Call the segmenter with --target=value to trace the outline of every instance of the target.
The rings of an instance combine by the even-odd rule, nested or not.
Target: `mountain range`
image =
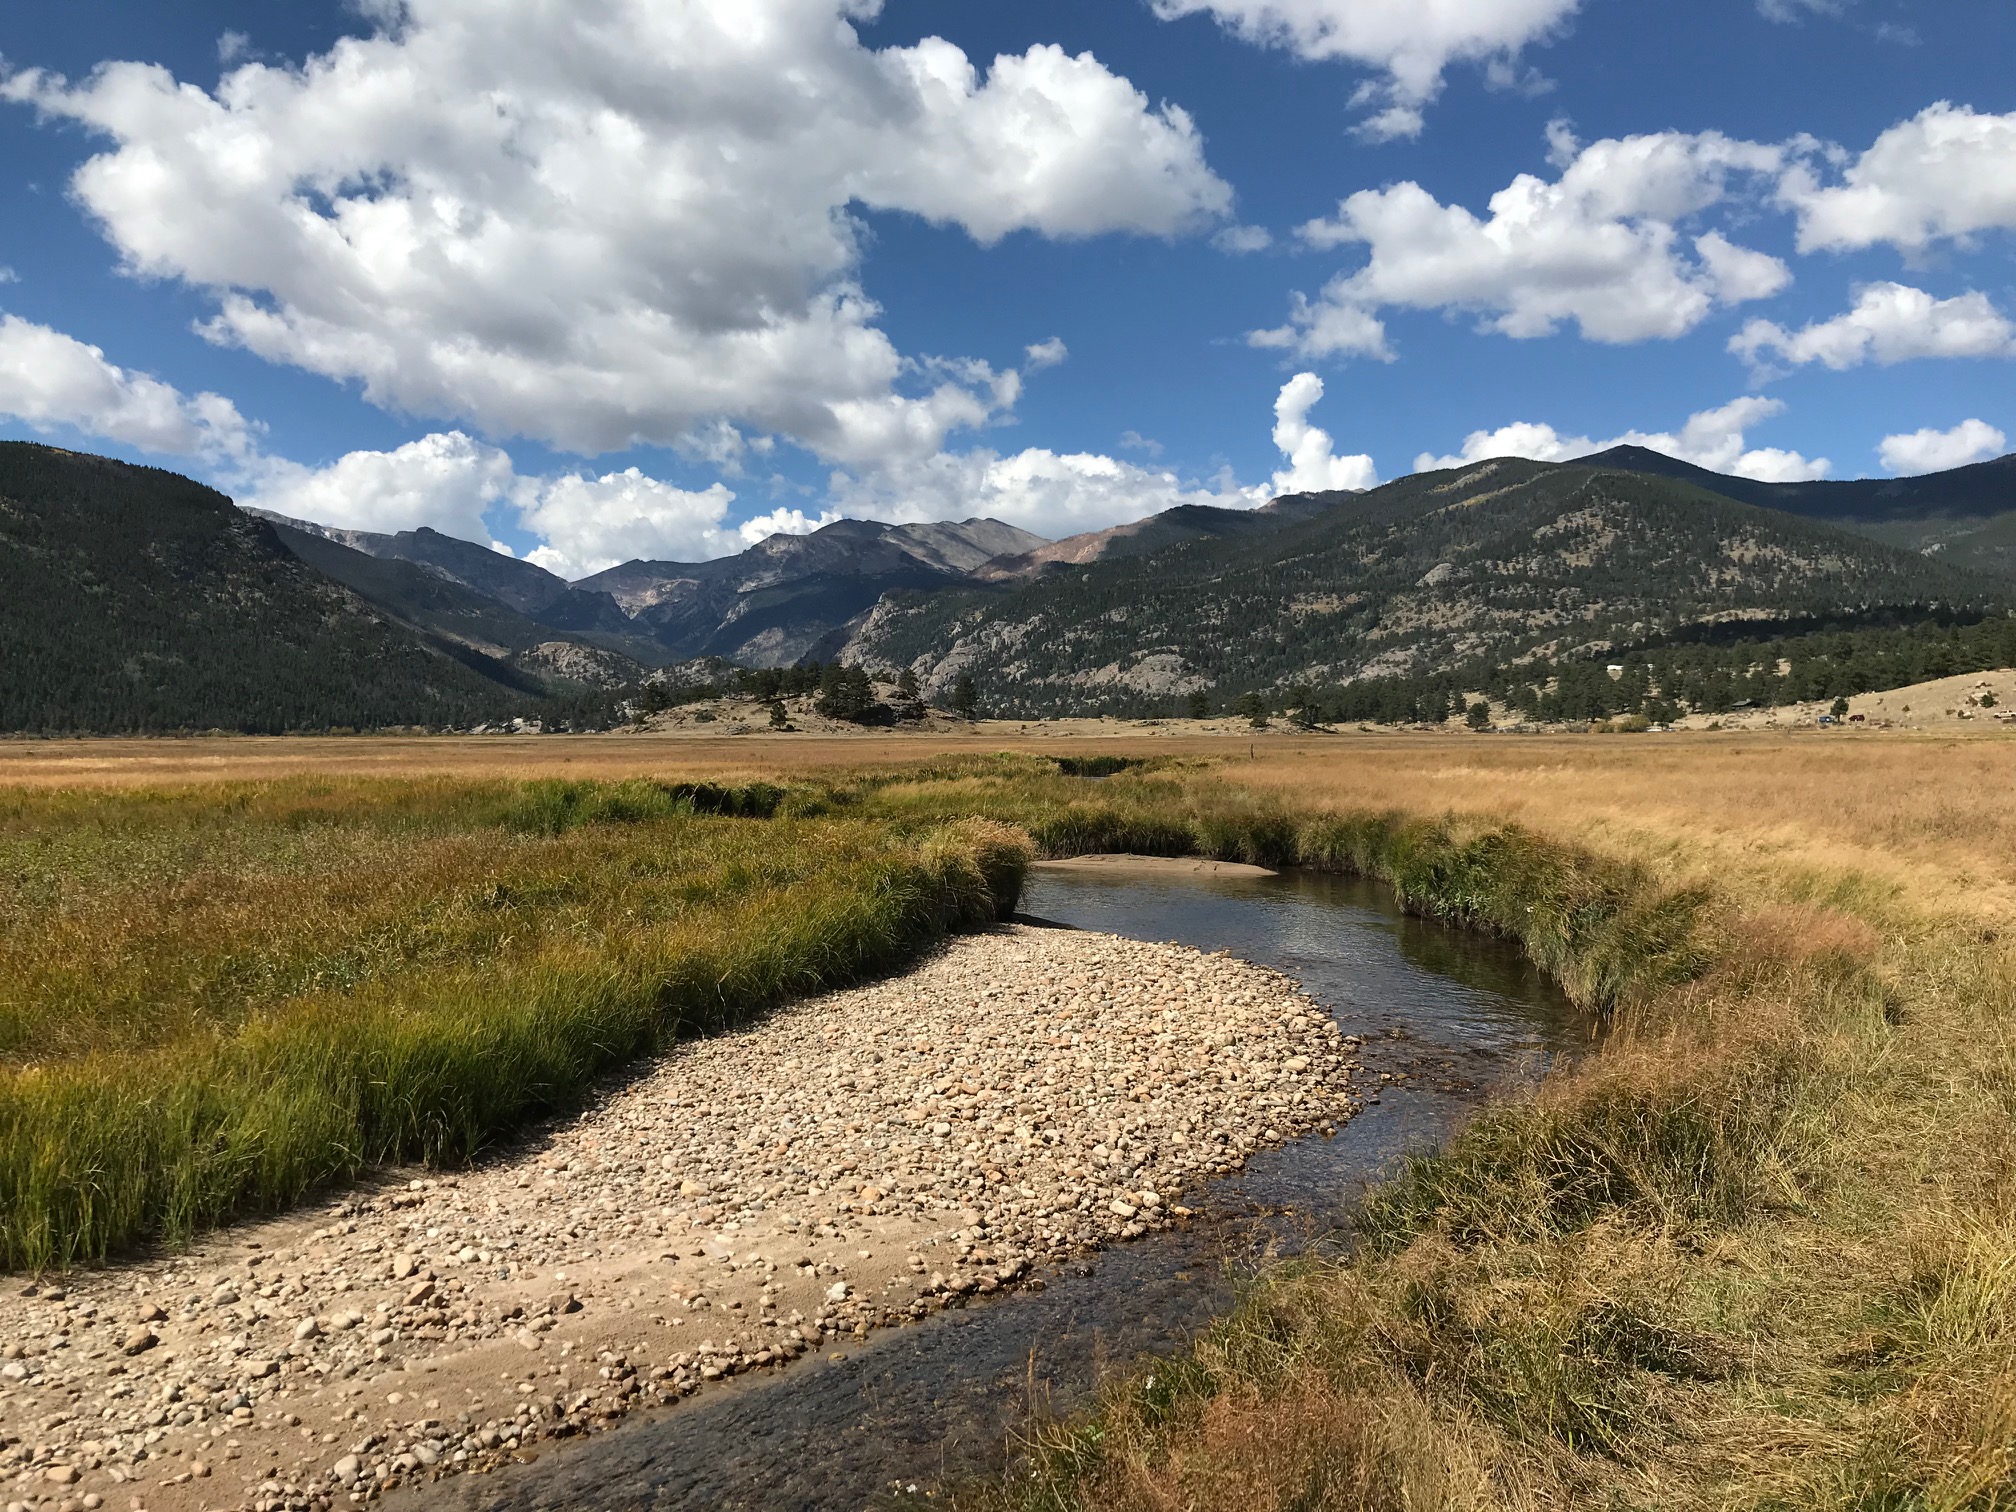
[[[293,555],[270,524],[239,512],[224,495],[171,473],[28,443],[0,442],[0,730],[140,732],[209,727],[258,732],[415,724],[464,726],[516,707],[541,690],[535,681],[480,653],[415,633],[363,596]]]
[[[1742,502],[1830,523],[1887,544],[1940,557],[1955,566],[2016,581],[2016,454],[1937,473],[1910,478],[1774,483],[1722,475],[1644,448],[1623,445],[1586,460],[1591,464],[1673,477]]]
[[[1110,554],[1060,573],[931,596],[890,594],[838,649],[841,658],[877,670],[910,669],[931,692],[971,675],[988,707],[1006,716],[1038,717],[1097,708],[1117,713],[1165,713],[1193,691],[1218,696],[1424,675],[1476,663],[1598,655],[1706,624],[1770,623],[1934,608],[1992,611],[2016,600],[2016,583],[1798,514],[1746,504],[1691,480],[1635,468],[1636,453],[1562,465],[1507,459],[1409,477],[1364,493],[1303,496],[1274,530],[1188,539],[1138,557]]]
[[[798,663],[833,632],[864,616],[886,593],[902,591],[930,593],[964,585],[987,563],[1048,545],[1043,538],[995,520],[973,519],[958,523],[892,525],[843,519],[804,536],[775,534],[740,554],[707,562],[631,561],[584,579],[577,588],[609,597],[672,658],[719,657],[750,666],[777,667]]]
[[[456,725],[531,713],[545,700],[683,676],[700,659],[759,667],[841,659],[891,674],[907,667],[937,692],[969,673],[998,713],[1162,712],[1193,690],[1215,696],[1432,671],[1484,660],[1589,654],[1694,628],[1866,613],[1999,612],[2016,600],[2016,457],[1916,479],[1773,485],[1719,475],[1634,447],[1564,465],[1505,460],[1406,478],[1367,492],[1291,495],[1254,510],[1190,506],[1054,543],[996,520],[894,525],[848,519],[709,562],[631,561],[573,583],[526,559],[427,529],[381,535],[235,509],[224,496],[173,474],[29,443],[0,443],[0,646],[8,673],[0,725],[12,729],[316,728],[396,724]]]

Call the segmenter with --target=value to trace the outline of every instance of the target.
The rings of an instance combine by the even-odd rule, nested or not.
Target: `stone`
[[[46,1482],[60,1486],[74,1486],[81,1478],[81,1473],[74,1465],[56,1465],[44,1470],[44,1478]]]
[[[104,1417],[148,1478],[192,1479],[192,1462],[168,1452],[223,1454],[217,1475],[232,1495],[178,1498],[293,1512],[352,1512],[397,1480],[494,1467],[504,1455],[600,1424],[641,1401],[675,1401],[738,1374],[1024,1281],[1038,1262],[1060,1261],[1183,1215],[1185,1190],[1275,1141],[1341,1125],[1355,1109],[1336,1027],[1283,978],[1228,958],[1074,932],[1012,930],[955,940],[911,974],[788,1006],[735,1035],[693,1041],[545,1134],[536,1153],[451,1178],[340,1200],[311,1239],[249,1271],[240,1244],[220,1244],[150,1273],[147,1286],[174,1317],[174,1347],[72,1377],[61,1368],[168,1316],[128,1291],[80,1281],[98,1321],[56,1315],[43,1299],[0,1298],[0,1332],[29,1341],[57,1331],[47,1363],[0,1348],[12,1419],[26,1419],[40,1363],[79,1424]],[[448,1430],[410,1392],[355,1420],[351,1389],[415,1384],[451,1356],[512,1339],[547,1362],[523,1361],[525,1417]],[[589,1275],[611,1289],[590,1299],[641,1349],[670,1348],[666,1366],[633,1374],[560,1326]],[[298,1418],[269,1434],[243,1397],[214,1397],[209,1375],[256,1381],[280,1409],[281,1380],[301,1388]],[[279,1281],[297,1309],[254,1295]],[[663,1290],[628,1294],[648,1272]],[[753,1064],[782,1070],[752,1084]]]
[[[159,1342],[158,1336],[149,1328],[142,1327],[129,1332],[122,1343],[122,1352],[129,1357],[138,1356],[155,1347]]]

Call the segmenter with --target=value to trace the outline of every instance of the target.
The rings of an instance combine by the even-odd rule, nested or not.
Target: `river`
[[[531,1466],[417,1488],[394,1503],[498,1512],[664,1512],[690,1508],[849,1512],[955,1475],[991,1470],[1032,1408],[1065,1412],[1086,1401],[1103,1372],[1179,1346],[1227,1305],[1239,1270],[1283,1254],[1335,1243],[1356,1196],[1405,1154],[1445,1140],[1482,1099],[1588,1043],[1593,1025],[1510,946],[1402,915],[1383,888],[1357,880],[1294,872],[1276,877],[1155,876],[1038,870],[1022,900],[1030,920],[1230,953],[1290,973],[1353,1034],[1364,1036],[1369,1105],[1331,1138],[1310,1137],[1254,1157],[1240,1174],[1185,1196],[1204,1216],[1046,1274],[1045,1284],[880,1333],[858,1348],[708,1396],[699,1404],[640,1414],[603,1434],[552,1449]]]

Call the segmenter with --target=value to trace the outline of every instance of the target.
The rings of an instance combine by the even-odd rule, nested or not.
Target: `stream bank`
[[[700,1508],[852,1509],[998,1464],[1004,1442],[1031,1410],[1068,1411],[1087,1400],[1104,1371],[1179,1345],[1228,1307],[1241,1269],[1334,1241],[1358,1193],[1406,1153],[1445,1140],[1479,1103],[1588,1044],[1594,1026],[1513,946],[1403,914],[1382,886],[1317,873],[1239,874],[1152,862],[1037,868],[1023,900],[1033,920],[1223,953],[1287,974],[1329,1012],[1341,1035],[1363,1036],[1357,1080],[1365,1105],[1332,1135],[1307,1137],[1251,1155],[1237,1174],[1212,1181],[1180,1225],[1041,1272],[1044,1285],[950,1311],[672,1413],[645,1415],[585,1444],[563,1446],[531,1466],[429,1489],[430,1504],[493,1512]]]

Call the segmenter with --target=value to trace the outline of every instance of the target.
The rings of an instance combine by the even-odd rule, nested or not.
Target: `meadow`
[[[899,967],[948,930],[989,921],[1014,902],[1023,856],[1021,837],[980,822],[900,836],[866,821],[776,816],[783,790],[765,785],[287,779],[269,784],[85,794],[17,790],[0,801],[0,1263],[19,1269],[100,1259],[147,1240],[175,1240],[237,1215],[283,1208],[334,1181],[389,1162],[458,1163],[586,1092],[596,1077],[688,1033],[712,1029],[766,1005]]]
[[[1329,740],[1073,742],[1070,753],[1131,759],[1106,775],[1069,775],[1048,743],[994,755],[971,740],[882,748],[741,740],[722,753],[671,743],[542,740],[507,752],[596,780],[458,771],[473,743],[404,743],[401,774],[203,781],[98,773],[90,786],[30,774],[76,749],[10,750],[0,826],[4,1050],[0,1173],[11,1264],[83,1259],[271,1205],[389,1158],[455,1162],[589,1088],[595,1075],[685,1033],[845,975],[889,969],[1005,904],[1027,853],[1127,850],[1330,867],[1385,878],[1413,910],[1512,938],[1613,1026],[1600,1050],[1478,1121],[1372,1194],[1350,1258],[1269,1270],[1189,1355],[1121,1374],[1092,1414],[1031,1424],[1011,1477],[941,1494],[969,1508],[2001,1507],[2016,1500],[2016,826],[2016,741],[1987,738],[1727,735],[1648,738],[1344,737]],[[341,743],[344,761],[389,759],[363,741]]]

